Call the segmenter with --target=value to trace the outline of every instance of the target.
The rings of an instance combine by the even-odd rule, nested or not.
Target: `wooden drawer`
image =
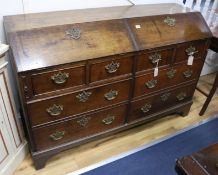
[[[44,71],[39,73],[36,73],[31,75],[31,79],[32,85],[33,95],[37,95],[45,93],[63,89],[67,88],[81,85],[85,84],[85,66],[83,63],[82,65],[78,65],[67,68],[61,69],[53,69],[48,71]]]
[[[137,77],[136,76],[134,97],[145,95],[150,93],[156,91],[167,88],[171,86],[177,85],[181,83],[195,79],[199,77],[201,69],[203,65],[203,60],[201,59],[197,59],[199,60],[195,60],[194,64],[191,66],[189,66],[185,63],[176,65],[171,68],[164,69],[159,71],[159,75],[157,77],[153,77],[153,72],[143,75]]]
[[[163,92],[150,96],[147,97],[141,100],[139,100],[132,102],[132,104],[130,116],[128,121],[133,121],[144,117],[148,117],[150,113],[151,114],[157,112],[158,112],[171,106],[174,106],[179,103],[184,102],[191,99],[195,89],[195,83],[190,85],[181,87],[176,89],[171,90],[167,90]]]
[[[41,101],[28,104],[28,114],[30,118],[32,125],[33,126],[61,119],[77,114],[93,110],[110,105],[113,105],[128,100],[131,80],[124,80],[124,81],[95,88],[85,90],[78,92],[65,95]]]
[[[199,41],[189,42],[181,44],[178,45],[176,49],[175,60],[175,62],[187,61],[189,56],[189,52],[192,51],[194,51],[194,55],[193,53],[194,58],[202,58],[202,59],[204,58],[204,54],[205,50],[206,41],[202,40]]]
[[[106,59],[98,61],[94,61],[90,63],[90,82],[93,82],[114,77],[132,73],[133,57],[129,56],[130,57],[114,58]]]
[[[34,138],[36,144],[37,150],[42,150],[68,142],[73,141],[99,133],[106,131],[109,131],[110,129],[118,127],[124,124],[126,113],[126,105],[123,105],[118,107],[96,113],[75,118],[71,120],[52,125],[46,127],[38,128],[33,130]]]
[[[140,71],[155,68],[157,64],[157,60],[158,62],[159,67],[165,66],[170,64],[172,59],[173,53],[173,48],[169,48],[167,49],[159,50],[155,51],[147,52],[138,56],[137,57],[137,71]]]

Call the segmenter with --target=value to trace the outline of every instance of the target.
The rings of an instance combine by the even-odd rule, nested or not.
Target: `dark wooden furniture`
[[[218,143],[213,145],[212,145],[198,152],[188,156],[186,156],[176,161],[176,169],[179,175],[217,175],[218,173]]]
[[[212,31],[213,36],[211,40],[210,49],[211,49],[216,52],[218,53],[218,26],[217,26],[213,28]]]
[[[217,71],[216,75],[213,85],[209,93],[210,94],[205,93],[205,92],[198,88],[196,89],[198,90],[207,97],[207,98],[199,114],[200,116],[204,115],[205,112],[210,102],[213,97],[213,96],[217,89],[218,85],[218,73]],[[218,26],[217,26],[212,30],[213,36],[213,38],[211,40],[210,49],[211,49],[216,52],[218,53]]]
[[[188,114],[192,101],[192,97],[204,62],[211,36],[211,32],[200,13],[191,12],[176,4],[163,4],[159,5],[152,5],[119,7],[36,14],[11,16],[5,17],[4,22],[8,42],[11,46],[11,59],[17,79],[30,148],[36,169],[42,168],[48,158],[59,152],[98,138],[106,136],[173,113],[178,113],[184,116]],[[158,69],[158,75],[154,77],[154,69],[156,75]],[[190,65],[186,65],[189,59]],[[193,64],[190,59],[194,59]]]

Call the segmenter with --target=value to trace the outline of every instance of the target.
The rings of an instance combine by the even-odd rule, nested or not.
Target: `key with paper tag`
[[[193,65],[194,58],[194,54],[198,52],[195,47],[191,46],[187,49],[186,50],[188,56],[187,65]]]
[[[158,76],[158,71],[159,73],[158,66],[159,61],[158,59],[156,66],[154,70],[154,77]]]
[[[193,55],[189,55],[187,63],[187,65],[193,65],[194,57]]]
[[[154,77],[158,76],[158,67],[155,67],[154,72]]]

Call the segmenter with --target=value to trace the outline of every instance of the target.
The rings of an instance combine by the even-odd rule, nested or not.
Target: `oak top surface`
[[[4,24],[7,32],[11,32],[23,30],[27,30],[35,28],[39,28],[57,25],[62,25],[66,24],[79,23],[97,21],[104,20],[119,19],[136,17],[145,16],[150,16],[166,14],[185,13],[190,11],[189,9],[182,6],[178,4],[172,3],[167,4],[160,4],[146,5],[124,6],[120,6],[100,8],[81,9],[75,10],[60,11],[54,12],[49,12],[30,14],[17,15],[7,16],[4,17]]]
[[[4,22],[8,41],[11,46],[14,56],[15,63],[18,72],[21,72],[49,67],[52,66],[108,56],[113,56],[143,50],[166,45],[200,39],[204,39],[210,37],[211,33],[200,13],[192,12],[190,14],[189,10],[177,4],[159,4],[155,5],[144,5],[116,7],[92,9],[79,10],[22,15],[9,16],[4,18]],[[81,37],[77,40],[73,39],[66,35],[66,31],[75,27],[81,29]],[[176,27],[171,27],[164,23],[164,19],[169,16],[176,19]],[[140,31],[136,29],[136,25],[141,25]]]

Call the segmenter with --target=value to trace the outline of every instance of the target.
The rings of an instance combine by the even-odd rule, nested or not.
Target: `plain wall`
[[[14,14],[18,14],[23,13],[22,2],[22,0],[0,0],[0,39],[3,43],[4,42],[4,38],[3,21],[3,16],[8,15]]]

